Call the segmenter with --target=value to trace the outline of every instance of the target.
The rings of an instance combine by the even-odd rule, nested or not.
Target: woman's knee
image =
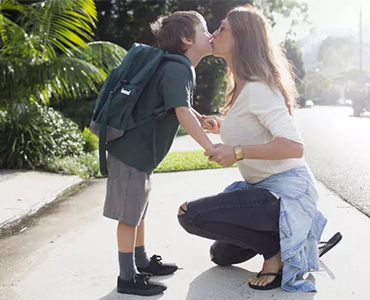
[[[178,212],[178,216],[184,215],[187,211],[187,202],[186,202],[182,204],[179,208]]]
[[[181,226],[189,233],[193,233],[193,228],[192,223],[189,217],[187,209],[187,202],[185,202],[179,207],[178,214],[178,220]]]

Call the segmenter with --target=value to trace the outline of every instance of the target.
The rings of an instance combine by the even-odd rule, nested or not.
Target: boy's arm
[[[204,116],[199,113],[192,107],[191,106],[191,110],[198,120],[203,128],[210,130],[213,133],[215,133],[219,131],[218,124],[216,121],[211,118]]]
[[[196,117],[201,124],[202,122],[202,115],[197,112],[192,106],[191,109],[191,110]]]
[[[180,123],[189,135],[195,140],[206,150],[214,148],[214,146],[208,137],[203,130],[199,121],[199,120],[191,107],[179,106],[181,107],[175,107],[175,111],[178,119]]]

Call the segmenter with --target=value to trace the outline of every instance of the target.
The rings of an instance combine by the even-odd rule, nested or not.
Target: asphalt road
[[[355,206],[370,217],[370,114],[366,113],[360,118],[356,118],[352,116],[352,109],[349,107],[316,106],[311,108],[303,109],[298,110],[296,114],[305,143],[305,156],[316,178],[320,181],[328,188],[338,194],[341,198]]]

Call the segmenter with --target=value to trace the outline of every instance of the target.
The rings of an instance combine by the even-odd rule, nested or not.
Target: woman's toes
[[[265,286],[272,282],[274,279],[274,277],[272,276],[264,276],[258,277],[256,276],[248,280],[251,285],[260,286]]]
[[[261,286],[264,286],[268,284],[268,282],[266,278],[261,281]]]
[[[250,284],[253,285],[258,285],[260,280],[261,279],[256,276],[255,276],[249,280]]]

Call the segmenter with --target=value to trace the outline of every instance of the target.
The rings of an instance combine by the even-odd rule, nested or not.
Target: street
[[[305,143],[305,157],[313,172],[317,180],[321,181],[324,185],[336,193],[342,198],[358,208],[370,217],[370,186],[369,182],[370,176],[370,114],[366,113],[362,118],[356,118],[352,116],[352,108],[345,107],[316,106],[311,108],[303,109],[298,110],[296,114]]]

